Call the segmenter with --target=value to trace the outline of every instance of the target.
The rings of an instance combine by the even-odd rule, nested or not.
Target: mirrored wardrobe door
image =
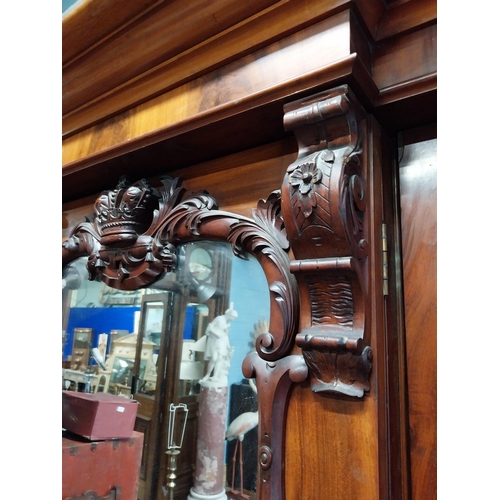
[[[139,328],[137,339],[132,387],[132,397],[140,403],[135,427],[137,431],[143,432],[145,441],[141,464],[139,498],[148,498],[148,491],[155,487],[159,473],[157,464],[160,451],[156,443],[161,439],[162,427],[162,400],[167,382],[164,375],[168,362],[176,363],[169,354],[169,346],[172,333],[172,319],[174,315],[174,304],[175,296],[172,291],[165,291],[161,293],[145,294],[142,299],[141,306]]]

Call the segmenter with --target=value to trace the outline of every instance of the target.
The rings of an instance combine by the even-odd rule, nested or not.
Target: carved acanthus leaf
[[[274,360],[285,356],[292,349],[298,321],[298,293],[296,281],[290,270],[290,262],[286,250],[288,244],[280,211],[280,191],[273,192],[265,201],[261,200],[254,212],[255,220],[219,210],[216,200],[206,192],[186,196],[180,180],[164,177],[158,190],[151,188],[144,179],[131,186],[123,179],[114,190],[104,192],[96,202],[96,216],[93,223],[87,222],[80,224],[70,239],[63,244],[63,263],[85,253],[89,254],[88,267],[92,278],[98,277],[111,287],[126,290],[136,289],[152,283],[162,272],[172,270],[176,263],[176,248],[178,244],[205,239],[229,242],[235,254],[244,258],[250,253],[254,255],[263,267],[268,283],[271,300],[271,319],[270,328],[274,333],[267,332],[260,336],[256,343],[256,349],[261,357],[267,360]],[[137,232],[138,228],[144,228],[142,233]]]
[[[281,190],[277,190],[272,192],[266,200],[260,199],[257,205],[257,208],[253,209],[253,215],[254,219],[269,235],[274,235],[283,250],[288,250],[289,244],[283,219],[281,215]]]
[[[370,389],[369,380],[372,364],[372,353],[371,348],[367,346],[360,354],[355,353],[344,350],[335,351],[321,350],[312,350],[304,349],[303,354],[309,368],[311,377],[311,389],[315,392],[330,392],[352,396],[361,397]]]

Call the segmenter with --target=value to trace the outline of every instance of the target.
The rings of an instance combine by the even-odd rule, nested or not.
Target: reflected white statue
[[[204,359],[209,361],[206,373],[202,380],[222,384],[227,384],[227,377],[230,366],[230,360],[233,354],[234,348],[231,347],[229,341],[229,334],[230,322],[237,318],[238,314],[233,308],[232,302],[230,306],[223,315],[217,316],[207,327],[205,332],[206,338],[206,343]]]
[[[231,304],[223,315],[218,316],[207,326],[204,336],[193,345],[193,350],[204,351],[204,358],[208,361],[207,372],[200,382],[199,417],[199,422],[197,442],[197,455],[194,485],[187,500],[227,500],[224,484],[224,443],[228,389],[228,376],[230,361],[234,351],[229,342],[229,332],[230,324],[238,315]]]

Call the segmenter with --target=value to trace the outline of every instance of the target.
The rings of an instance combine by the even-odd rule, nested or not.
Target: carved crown
[[[154,208],[158,207],[159,193],[143,179],[131,184],[123,177],[115,189],[103,192],[94,205],[96,228],[101,234],[100,241],[102,245],[112,246],[133,244],[141,234],[145,232],[151,224]]]

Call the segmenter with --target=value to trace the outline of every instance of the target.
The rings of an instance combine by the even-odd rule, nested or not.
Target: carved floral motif
[[[162,186],[154,190],[144,181],[131,185],[122,180],[114,191],[104,193],[96,202],[94,220],[81,223],[73,231],[69,239],[63,243],[63,266],[81,255],[87,255],[90,279],[99,278],[113,288],[124,290],[136,289],[154,282],[162,273],[176,267],[176,245],[198,240],[229,241],[235,254],[243,258],[251,254],[255,256],[264,269],[271,299],[271,311],[269,324],[256,339],[255,349],[246,361],[248,376],[255,378],[260,390],[259,394],[264,403],[264,410],[259,409],[259,458],[261,478],[259,498],[279,498],[283,480],[282,458],[284,437],[283,425],[288,391],[292,383],[303,381],[307,375],[307,367],[302,356],[292,355],[299,316],[299,298],[296,280],[290,270],[290,260],[287,252],[289,244],[281,211],[281,192],[276,190],[265,200],[260,200],[253,212],[253,219],[221,211],[213,198],[205,192],[185,196],[180,179],[161,179]],[[278,395],[278,403],[274,403],[275,391]]]
[[[288,169],[288,176],[290,185],[297,189],[300,196],[298,197],[297,204],[306,218],[310,216],[317,203],[316,194],[314,189],[314,185],[320,182],[322,178],[322,171],[312,162],[306,162],[296,166],[294,165]]]
[[[296,108],[285,115],[285,127],[296,134],[299,145],[299,158],[287,169],[282,190],[273,192],[267,200],[260,200],[252,219],[221,211],[213,198],[205,192],[187,196],[180,179],[162,178],[160,187],[155,189],[143,179],[132,185],[123,179],[114,190],[103,193],[95,203],[95,217],[77,226],[63,246],[63,265],[82,255],[87,255],[90,280],[98,278],[118,290],[132,290],[152,284],[163,272],[176,268],[176,245],[203,239],[229,242],[235,254],[243,258],[251,252],[264,268],[271,299],[270,325],[256,339],[255,350],[244,359],[243,372],[246,377],[255,378],[259,391],[259,430],[260,498],[281,498],[283,481],[284,419],[291,383],[302,383],[310,375],[311,389],[360,397],[370,389],[371,349],[364,338],[370,314],[371,274],[366,226],[368,182],[363,157],[363,143],[359,131],[362,114],[344,86],[296,103]],[[300,322],[306,326],[299,333],[299,286],[303,313]],[[290,262],[289,249],[297,260]],[[302,354],[291,354],[297,346]]]

